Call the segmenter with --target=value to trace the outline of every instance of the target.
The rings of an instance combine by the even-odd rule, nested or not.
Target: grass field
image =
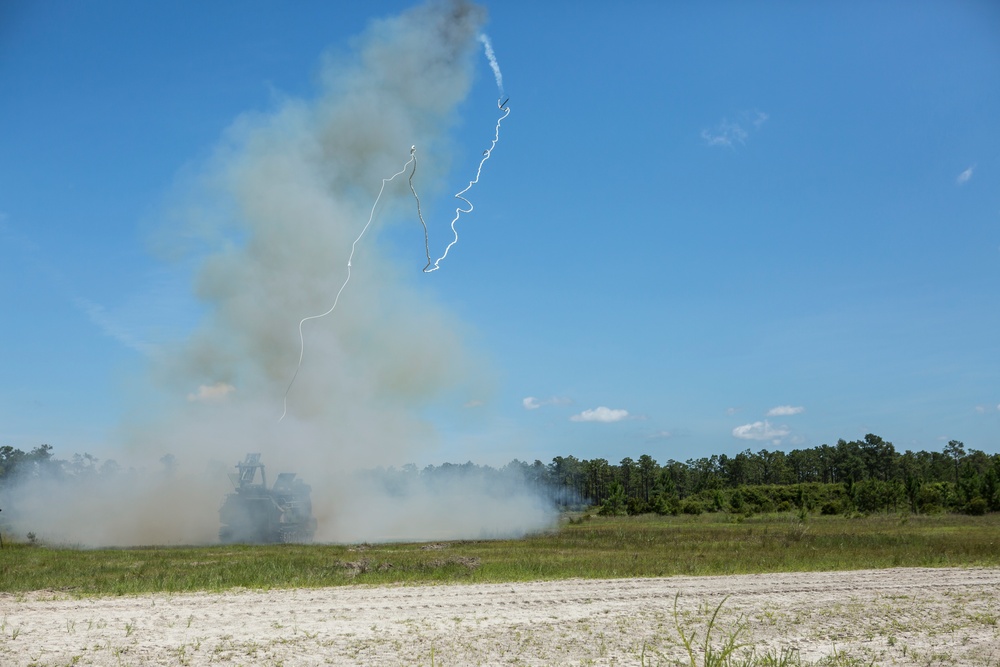
[[[717,513],[694,516],[580,517],[562,522],[558,530],[517,540],[469,541],[427,544],[218,546],[109,549],[80,549],[11,542],[8,535],[0,555],[0,592],[51,590],[80,595],[111,595],[248,588],[320,587],[362,583],[507,582],[545,579],[638,577],[940,566],[1000,566],[1000,514],[973,517],[961,515],[911,516],[882,515],[856,518],[812,516],[803,521],[795,513],[739,517]]]

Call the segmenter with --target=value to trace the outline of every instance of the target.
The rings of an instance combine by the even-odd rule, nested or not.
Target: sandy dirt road
[[[686,658],[676,625],[703,638],[711,612],[725,599],[712,636],[716,646],[742,623],[741,640],[760,655],[794,649],[805,665],[840,657],[835,664],[922,665],[1000,665],[1000,568],[985,569],[898,569],[871,571],[603,580],[570,580],[516,584],[355,587],[74,599],[56,594],[0,595],[0,666],[53,665],[421,665],[523,664],[669,665]]]

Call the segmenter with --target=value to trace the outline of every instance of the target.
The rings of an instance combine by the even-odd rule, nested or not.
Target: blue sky
[[[617,460],[649,452],[658,462],[759,448],[791,450],[876,433],[903,449],[940,450],[950,438],[992,453],[1000,446],[1000,7],[984,2],[790,3],[494,3],[485,28],[495,49],[511,113],[470,197],[476,210],[460,220],[460,240],[436,273],[422,274],[425,246],[412,211],[401,200],[396,214],[410,219],[379,238],[409,288],[444,310],[489,388],[439,392],[433,401],[413,406],[433,434],[392,464],[471,460],[491,464],[569,454]],[[200,256],[172,254],[162,238],[184,192],[213,159],[236,120],[270,115],[289,100],[315,100],[324,53],[347,63],[370,20],[399,14],[412,3],[234,3],[14,2],[0,10],[0,442],[26,449],[49,442],[62,457],[79,451],[119,458],[122,425],[149,381],[149,357],[195,331],[213,308],[192,295]],[[473,87],[451,116],[450,167],[422,195],[436,240],[445,239],[451,194],[466,186],[493,135],[498,89],[486,58],[479,52]]]

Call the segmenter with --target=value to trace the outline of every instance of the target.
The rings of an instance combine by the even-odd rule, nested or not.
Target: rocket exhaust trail
[[[508,99],[503,102],[497,101],[498,108],[503,112],[496,122],[494,137],[489,148],[483,152],[483,157],[479,163],[475,177],[465,188],[453,196],[466,203],[467,208],[457,207],[450,226],[453,234],[453,238],[439,258],[433,262],[430,260],[429,243],[427,249],[428,264],[423,269],[423,273],[430,273],[440,269],[439,265],[447,256],[450,250],[459,241],[459,235],[457,229],[457,223],[463,213],[471,213],[474,207],[471,201],[464,196],[479,180],[484,165],[491,155],[499,140],[500,127],[502,122],[510,113],[510,107],[506,106]],[[427,227],[420,213],[420,203],[411,181],[411,189],[417,201],[418,215],[425,230],[425,239]]]
[[[306,317],[299,321],[300,353],[296,368],[284,394],[283,401],[283,411],[278,421],[281,422],[287,414],[287,398],[301,368],[304,355],[304,334],[303,327],[305,322],[326,317],[336,309],[341,295],[351,278],[352,261],[356,247],[371,224],[377,207],[387,184],[404,173],[412,166],[408,179],[408,184],[416,202],[417,214],[424,231],[427,263],[423,269],[423,273],[430,273],[439,269],[442,262],[459,239],[457,224],[463,213],[471,213],[474,207],[471,201],[465,196],[479,181],[484,164],[490,157],[499,140],[501,123],[510,114],[509,97],[504,98],[502,76],[489,37],[481,33],[477,38],[484,45],[485,54],[493,72],[500,95],[496,104],[501,114],[496,121],[494,137],[488,149],[484,151],[473,180],[453,197],[464,202],[467,207],[457,206],[450,224],[453,238],[439,258],[433,261],[431,257],[428,226],[422,215],[421,203],[413,182],[417,166],[416,145],[411,146],[409,159],[400,170],[388,178],[382,179],[382,184],[371,210],[368,220],[353,244],[347,263],[347,275],[336,296],[332,305],[326,312]]]
[[[287,414],[287,398],[301,368],[304,354],[304,339],[303,326],[305,322],[325,317],[331,314],[337,307],[340,297],[350,280],[353,256],[357,245],[365,234],[372,222],[377,207],[387,184],[405,172],[412,162],[415,166],[415,145],[411,150],[410,158],[399,171],[388,178],[383,178],[380,190],[371,209],[369,217],[362,230],[352,244],[347,263],[347,275],[336,295],[333,304],[326,312],[316,315],[308,316],[300,320],[298,327],[300,342],[300,354],[296,368],[285,392],[283,400],[283,411],[278,421],[281,422]]]

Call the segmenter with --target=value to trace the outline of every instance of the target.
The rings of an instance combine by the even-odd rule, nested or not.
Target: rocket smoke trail
[[[330,308],[321,314],[308,316],[301,319],[298,325],[300,345],[298,363],[283,396],[283,410],[278,422],[282,421],[288,413],[288,395],[301,368],[305,351],[305,340],[303,330],[305,322],[326,317],[336,309],[342,293],[350,281],[353,258],[358,244],[371,224],[387,184],[406,171],[412,163],[412,167],[407,182],[416,203],[416,213],[423,228],[427,263],[423,269],[424,273],[431,273],[439,269],[440,262],[446,258],[450,249],[458,242],[459,237],[456,225],[463,213],[471,213],[474,207],[471,201],[464,196],[479,181],[484,164],[490,157],[499,140],[500,125],[510,112],[507,102],[498,100],[498,108],[501,113],[496,123],[494,138],[479,163],[475,177],[465,188],[453,196],[464,202],[469,208],[457,207],[450,225],[453,237],[441,257],[436,260],[431,260],[429,228],[423,217],[420,199],[413,182],[417,167],[416,145],[411,146],[409,159],[400,170],[388,178],[383,178],[381,187],[369,214],[367,221],[352,245],[350,254],[347,260],[347,272],[345,280],[338,291]],[[481,32],[477,38],[483,43],[485,52],[495,76],[501,97],[503,97],[502,76],[488,36]]]
[[[485,33],[480,33],[478,39],[483,44],[486,56],[494,73],[500,96],[497,103],[501,114],[496,122],[494,137],[489,148],[483,152],[483,156],[479,163],[475,177],[465,188],[453,196],[464,202],[468,208],[457,207],[450,225],[453,237],[441,256],[435,261],[431,261],[427,225],[422,216],[419,197],[412,183],[412,172],[409,181],[411,191],[417,203],[417,212],[425,233],[425,245],[427,257],[427,264],[423,270],[426,274],[440,269],[440,264],[447,256],[449,251],[458,242],[459,237],[456,225],[463,213],[471,213],[474,207],[471,201],[464,196],[479,180],[484,164],[491,156],[499,140],[501,123],[510,114],[510,109],[507,105],[507,100],[501,101],[504,96],[502,81],[502,75],[489,38]],[[416,162],[414,162],[414,173],[416,168]]]
[[[483,44],[486,56],[493,71],[498,89],[500,98],[504,98],[504,91],[501,72],[493,50],[490,38],[484,33],[480,33],[478,37],[479,41]]]
[[[415,145],[411,150],[411,157],[398,172],[394,173],[391,177],[382,179],[382,184],[378,194],[373,204],[367,221],[351,246],[351,250],[346,263],[346,276],[329,309],[320,314],[305,317],[300,320],[298,327],[300,346],[299,356],[295,371],[285,391],[283,411],[278,421],[282,421],[287,413],[287,399],[288,395],[301,367],[305,349],[305,343],[303,331],[303,326],[305,322],[325,317],[334,312],[340,300],[341,295],[350,281],[352,265],[357,245],[370,227],[380,200],[387,184],[405,172],[412,162],[415,170]],[[412,191],[412,171],[410,181]],[[419,199],[418,201],[418,214],[419,212]]]
[[[484,164],[490,157],[499,140],[500,127],[502,122],[510,113],[510,108],[498,100],[498,107],[502,112],[496,123],[494,137],[489,148],[485,150],[478,166],[475,177],[465,188],[454,195],[454,198],[464,201],[468,208],[457,207],[453,218],[450,224],[453,236],[452,240],[446,247],[441,257],[434,261],[432,267],[428,254],[428,265],[422,270],[426,273],[430,273],[439,269],[439,265],[447,257],[449,250],[458,242],[459,237],[456,225],[463,213],[471,213],[474,208],[471,201],[464,196],[479,180]],[[419,212],[419,198],[418,200],[418,214]],[[414,190],[413,195],[417,196]]]
[[[288,413],[288,395],[302,367],[302,359],[305,354],[305,338],[301,327],[308,321],[321,319],[332,313],[337,307],[341,296],[351,279],[351,266],[358,243],[371,225],[386,185],[405,172],[409,166],[413,165],[407,183],[417,205],[417,217],[424,229],[424,249],[427,256],[427,265],[423,268],[424,273],[431,273],[438,270],[451,249],[458,241],[458,221],[463,213],[472,213],[472,202],[463,196],[477,183],[486,163],[500,139],[500,125],[511,112],[505,99],[502,103],[498,98],[496,107],[501,110],[490,147],[484,151],[474,178],[467,186],[456,194],[454,198],[464,201],[468,208],[459,207],[455,209],[455,216],[451,221],[452,240],[445,249],[443,254],[436,261],[431,259],[430,235],[420,204],[420,198],[413,184],[413,178],[417,172],[417,145],[410,146],[410,158],[402,168],[390,177],[382,179],[382,185],[368,215],[368,219],[358,236],[351,245],[351,252],[347,259],[347,275],[329,309],[318,315],[310,315],[299,320],[299,359],[291,380],[285,390],[283,401],[284,406],[278,421],[282,421]],[[494,74],[501,97],[503,97],[503,78],[489,37],[480,32],[479,39],[482,43]]]

